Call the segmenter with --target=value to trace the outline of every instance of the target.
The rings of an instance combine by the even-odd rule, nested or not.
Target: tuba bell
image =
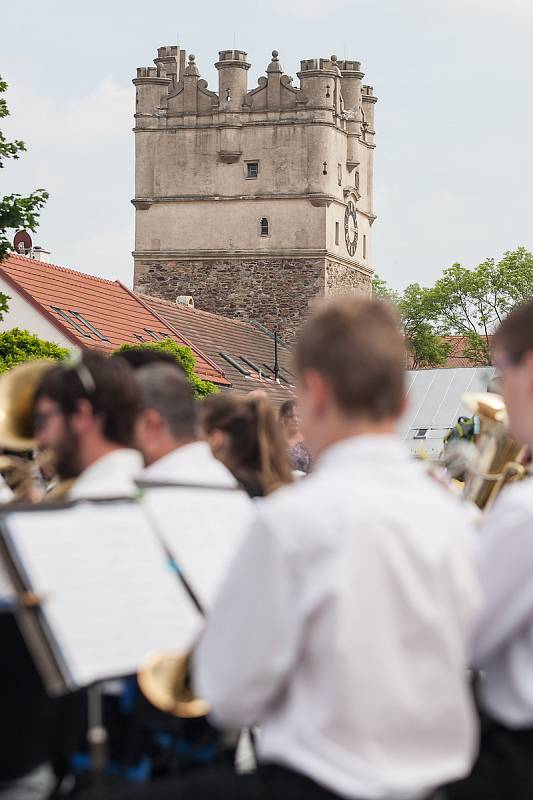
[[[527,465],[529,457],[528,447],[517,445],[508,432],[508,418],[503,398],[498,394],[487,392],[476,394],[467,394],[462,398],[465,405],[473,412],[475,423],[474,439],[477,452],[475,463],[465,470],[465,479],[463,493],[464,498],[472,501],[482,510],[486,511],[492,506],[502,489],[508,484],[529,476]]]
[[[0,376],[0,448],[18,452],[22,452],[34,449],[36,445],[34,434],[34,410],[35,398],[38,387],[46,372],[58,362],[50,359],[43,359],[23,363],[12,368]]]
[[[207,702],[200,698],[195,697],[190,686],[190,654],[180,655],[170,652],[155,652],[147,656],[137,675],[137,680],[142,693],[151,704],[160,710],[183,719],[190,719],[206,716],[210,710]]]

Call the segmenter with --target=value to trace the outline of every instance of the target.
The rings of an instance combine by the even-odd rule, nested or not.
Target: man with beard
[[[136,492],[135,477],[144,465],[140,453],[130,447],[135,419],[139,409],[139,391],[132,371],[126,362],[119,359],[111,359],[92,351],[87,351],[76,365],[56,364],[46,371],[36,393],[34,413],[34,429],[39,448],[51,453],[59,480],[72,485],[67,496],[69,500],[131,497]],[[84,690],[55,699],[48,697],[13,614],[3,614],[0,620],[3,647],[10,657],[5,658],[0,669],[0,682],[4,688],[1,711],[4,732],[0,748],[0,795],[39,800],[47,796],[54,780],[60,784],[65,775],[71,778],[72,754],[83,750],[86,731],[87,696]],[[122,685],[116,681],[113,686],[104,687],[106,716],[112,729],[117,716],[115,709],[120,702]]]
[[[141,455],[131,447],[134,422],[139,409],[139,391],[133,374],[126,363],[117,358],[111,360],[96,352],[87,351],[76,366],[56,365],[46,373],[37,391],[34,420],[36,436],[40,449],[52,451],[60,480],[76,480],[68,495],[69,499],[83,499],[132,496],[136,490],[134,480],[143,466]]]

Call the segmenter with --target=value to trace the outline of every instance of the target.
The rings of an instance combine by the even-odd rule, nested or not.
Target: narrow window
[[[338,163],[338,185],[341,186],[342,186],[342,164],[340,163]]]
[[[51,306],[51,309],[55,311],[58,315],[68,323],[79,333],[83,336],[87,338],[92,338],[90,333],[79,325],[76,321],[71,318],[65,311],[58,307]]]
[[[269,224],[268,219],[263,217],[260,221],[260,235],[263,236],[268,236],[269,234]]]
[[[146,328],[144,328],[145,332],[155,340],[159,342],[162,337],[161,337],[154,331],[150,329]]]
[[[339,246],[340,226],[339,222],[336,222],[335,225],[335,244]]]
[[[96,335],[100,340],[105,341],[110,341],[107,337],[78,312],[74,310],[69,309],[70,314],[74,317],[88,329],[92,333]]]
[[[257,178],[258,176],[259,165],[258,162],[248,162],[247,165],[247,177],[250,178]]]
[[[367,235],[363,235],[363,259],[366,259],[367,255],[366,236]]]

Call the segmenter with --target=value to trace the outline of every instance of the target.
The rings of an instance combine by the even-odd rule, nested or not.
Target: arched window
[[[269,234],[269,222],[267,218],[263,217],[260,221],[260,235],[263,236],[268,236]]]

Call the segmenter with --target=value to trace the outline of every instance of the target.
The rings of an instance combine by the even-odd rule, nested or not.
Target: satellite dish
[[[14,239],[13,243],[14,247],[16,253],[24,255],[32,251],[32,240],[30,235],[27,231],[21,230],[16,233]]]

